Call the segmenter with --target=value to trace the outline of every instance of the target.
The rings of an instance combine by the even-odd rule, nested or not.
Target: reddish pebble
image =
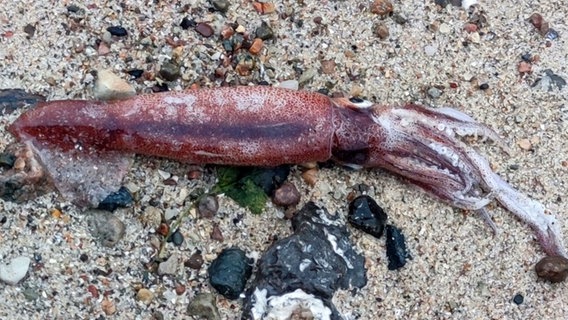
[[[202,266],[204,262],[204,261],[200,251],[193,253],[189,258],[189,259],[184,262],[184,264],[185,266],[195,270],[199,270]]]
[[[210,37],[213,35],[214,31],[212,27],[209,24],[201,22],[196,25],[195,30],[200,34],[205,37]]]
[[[466,23],[464,26],[464,30],[469,33],[471,33],[476,32],[478,28],[476,24],[472,23]]]
[[[458,88],[458,84],[453,82],[449,84],[452,89]]]
[[[275,12],[275,7],[274,3],[268,2],[255,2],[257,1],[253,2],[253,6],[258,13],[263,14],[269,14]]]
[[[159,234],[163,236],[167,236],[167,235],[169,231],[169,226],[165,223],[161,223],[157,230],[155,231]]]
[[[92,284],[87,287],[88,292],[90,293],[93,298],[97,299],[99,298],[99,294],[98,289]]]
[[[259,53],[263,46],[263,42],[262,39],[258,38],[255,38],[250,48],[249,47],[249,52],[254,55],[256,55]]]
[[[387,15],[391,14],[393,11],[393,7],[392,3],[388,0],[375,0],[371,6],[370,9],[372,13],[384,16]]]
[[[335,71],[336,64],[334,60],[323,60],[321,63],[321,68],[323,73],[326,74],[333,74]]]
[[[282,186],[275,190],[273,198],[273,203],[279,206],[287,207],[296,205],[299,203],[301,196],[295,185],[289,182],[285,182]]]
[[[535,270],[538,276],[553,283],[558,283],[563,281],[567,278],[568,274],[568,259],[560,256],[547,256],[538,262],[535,266]]]
[[[177,284],[175,288],[175,291],[177,295],[183,295],[181,294],[185,293],[186,289],[185,285],[181,284]]]
[[[234,29],[230,26],[224,26],[222,30],[221,31],[221,36],[223,40],[227,40],[228,39],[235,33]]]
[[[529,18],[529,22],[537,29],[541,29],[542,25],[543,25],[544,19],[539,13],[533,13]]]
[[[518,66],[518,69],[519,73],[523,74],[526,73],[530,73],[532,70],[532,66],[529,62],[523,61],[521,61]]]
[[[213,229],[210,236],[211,236],[211,239],[216,240],[220,242],[223,242],[224,240],[224,238],[220,229],[218,225],[215,224],[213,227]]]

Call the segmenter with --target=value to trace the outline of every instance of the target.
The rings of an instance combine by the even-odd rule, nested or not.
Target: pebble
[[[149,290],[145,288],[141,288],[137,293],[136,295],[136,299],[148,305],[151,303],[154,297],[154,294]]]
[[[263,47],[263,40],[259,38],[255,38],[249,49],[249,52],[254,55],[256,55],[260,52]]]
[[[157,271],[159,275],[176,275],[179,263],[178,262],[178,258],[177,254],[173,253],[167,260],[160,263],[158,267],[158,271]]]
[[[301,196],[295,185],[289,182],[285,182],[285,183],[275,190],[272,200],[274,204],[284,207],[295,206],[300,202]]]
[[[315,186],[315,185],[317,182],[318,173],[318,169],[317,168],[313,168],[307,170],[302,173],[302,177],[304,181],[307,184],[311,187]]]
[[[128,35],[128,33],[126,29],[124,27],[120,26],[111,26],[106,29],[111,35],[119,37],[124,37]]]
[[[99,240],[103,246],[112,247],[125,235],[125,225],[118,217],[114,216],[111,212],[99,210],[90,210],[85,213],[89,216],[87,220],[90,231],[93,237]]]
[[[149,206],[144,209],[140,219],[144,226],[151,229],[156,229],[160,226],[162,218],[162,213],[161,209],[158,208],[153,206]]]
[[[214,240],[221,242],[225,241],[221,230],[218,224],[214,224],[210,236],[211,239]]]
[[[275,12],[276,9],[274,3],[270,2],[259,2],[255,1],[254,3],[253,1],[253,6],[258,13],[261,14],[269,14]]]
[[[30,257],[20,256],[15,258],[9,263],[0,265],[0,281],[10,285],[15,285],[21,281],[26,275],[29,269],[31,261]]]
[[[526,150],[530,150],[532,147],[531,141],[530,140],[525,138],[518,141],[518,144],[521,149]]]
[[[321,61],[321,67],[322,73],[327,74],[332,74],[335,72],[336,64],[334,60],[330,59],[329,60],[325,60]]]
[[[209,280],[212,287],[216,289],[223,296],[231,300],[239,298],[239,295],[244,291],[246,282],[250,277],[252,273],[252,268],[253,260],[247,257],[245,252],[238,248],[232,248],[224,249],[212,262],[208,269]]]
[[[190,256],[189,259],[184,262],[185,266],[195,270],[197,270],[201,269],[202,265],[203,265],[204,261],[203,257],[200,251],[197,251]]]
[[[566,80],[560,76],[556,74],[550,69],[544,70],[544,75],[536,80],[532,87],[539,89],[543,91],[552,91],[556,89],[561,90],[566,86]]]
[[[127,73],[132,76],[132,79],[136,79],[140,78],[144,74],[144,70],[140,69],[130,69],[132,70],[128,70]]]
[[[207,38],[211,37],[214,33],[214,31],[212,27],[208,24],[203,22],[199,23],[195,26],[195,29],[198,33]]]
[[[119,190],[107,196],[104,200],[100,202],[97,208],[100,210],[113,211],[120,207],[123,208],[130,207],[134,201],[133,197],[129,190],[125,187],[120,187]]]
[[[437,50],[436,46],[428,45],[424,47],[425,54],[428,56],[434,56],[436,54]]]
[[[230,4],[231,3],[227,0],[212,0],[211,3],[212,4],[214,9],[223,13],[228,11]]]
[[[522,294],[516,294],[513,298],[513,302],[517,305],[519,305],[523,303],[524,302],[524,298]]]
[[[386,251],[389,262],[388,263],[388,270],[395,270],[401,268],[406,264],[407,260],[410,256],[408,252],[406,247],[405,238],[400,229],[392,225],[387,225],[386,230],[386,245],[387,249]]]
[[[274,37],[274,32],[270,26],[264,21],[263,21],[259,27],[255,30],[255,37],[258,38],[262,39],[264,41],[271,39]]]
[[[526,73],[530,73],[532,70],[532,65],[530,62],[522,61],[518,64],[518,72],[522,74]]]
[[[97,72],[97,77],[94,88],[94,95],[96,99],[103,100],[111,100],[122,99],[130,97],[135,95],[136,91],[134,89],[129,83],[118,76],[111,71],[107,69],[105,70],[101,70]]]
[[[380,24],[375,25],[374,29],[374,33],[379,39],[384,40],[388,38],[390,34],[389,31],[388,27],[384,24],[382,23],[378,23]]]
[[[217,212],[219,208],[219,205],[217,199],[214,195],[206,195],[199,200],[197,209],[201,217],[209,218],[213,218]]]
[[[427,92],[430,97],[435,99],[440,97],[441,96],[443,92],[439,89],[434,87],[432,87],[428,89]]]
[[[181,22],[180,25],[181,28],[182,26],[182,29],[186,30],[197,25],[195,21],[187,17],[184,17]]]
[[[479,89],[481,90],[485,90],[489,89],[489,85],[486,83],[482,83],[484,84],[479,85]]]
[[[442,23],[439,27],[439,29],[438,29],[440,33],[446,34],[450,33],[451,29],[449,25],[445,23]]]
[[[160,76],[167,81],[173,81],[177,80],[180,76],[180,67],[176,64],[170,61],[171,62],[165,62],[165,63],[161,65],[159,73]]]
[[[372,13],[384,16],[391,14],[393,11],[393,4],[388,0],[375,0],[371,5],[370,10]]]
[[[568,259],[561,256],[547,256],[540,260],[535,266],[535,270],[538,276],[543,279],[547,280],[553,283],[557,283],[562,282],[567,278],[568,274]]]
[[[187,311],[190,316],[201,317],[210,320],[220,320],[221,318],[216,304],[216,300],[215,296],[211,293],[199,293],[192,299],[188,306]]]
[[[173,244],[177,246],[181,246],[182,245],[184,241],[184,237],[182,233],[178,229],[172,234],[168,240],[168,242],[172,242]]]
[[[370,197],[365,194],[354,199],[349,205],[348,222],[354,227],[378,238],[380,238],[383,234],[388,217],[381,207]]]

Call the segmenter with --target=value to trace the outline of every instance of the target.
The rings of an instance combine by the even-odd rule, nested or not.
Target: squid
[[[117,188],[130,163],[129,155],[137,154],[170,159],[193,164],[215,164],[245,166],[272,166],[332,160],[340,164],[356,168],[382,168],[399,176],[437,198],[455,207],[477,212],[496,230],[487,208],[491,202],[496,201],[531,227],[547,255],[567,256],[559,222],[542,204],[517,191],[492,170],[488,161],[470,145],[464,137],[473,136],[491,140],[506,149],[504,142],[494,130],[473,120],[470,116],[450,108],[433,108],[415,104],[385,106],[357,98],[333,98],[317,93],[265,86],[201,89],[136,96],[121,100],[106,101],[66,100],[45,102],[24,113],[7,128],[26,148],[20,153],[21,169],[13,174],[19,183],[26,180],[26,173],[32,180],[41,175],[40,165],[63,195],[83,199],[85,203],[96,203],[104,198],[112,188]],[[5,184],[12,179],[5,174],[0,179],[0,184]]]

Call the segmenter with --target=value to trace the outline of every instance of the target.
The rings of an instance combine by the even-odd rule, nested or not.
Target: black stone
[[[137,79],[141,77],[144,73],[144,70],[140,69],[133,69],[126,72],[134,78],[132,79]]]
[[[516,294],[513,299],[513,302],[518,305],[522,304],[524,302],[524,298],[522,294]]]
[[[264,21],[260,24],[262,25],[256,29],[255,34],[256,38],[260,38],[264,41],[270,39],[274,37],[274,32],[270,26],[265,22]]]
[[[331,310],[331,319],[343,319],[331,301],[336,289],[361,288],[367,284],[366,270],[364,266],[365,260],[363,256],[355,252],[349,238],[349,232],[344,224],[325,210],[310,202],[292,218],[293,235],[274,242],[260,259],[254,282],[247,292],[242,319],[251,319],[251,309],[263,301],[256,301],[255,292],[266,292],[266,298],[281,296],[299,290],[312,295]]]
[[[262,188],[267,195],[272,195],[276,188],[280,187],[287,179],[290,172],[290,165],[282,165],[277,167],[257,169],[258,171],[254,172],[252,176],[252,181],[257,185]]]
[[[388,266],[388,270],[395,270],[401,268],[406,264],[407,260],[410,256],[408,252],[406,247],[405,238],[400,229],[392,225],[386,225],[386,232],[387,240],[386,238],[387,256],[389,261]]]
[[[486,83],[481,84],[479,87],[481,90],[487,90],[489,87],[490,86]]]
[[[160,76],[167,81],[173,81],[177,80],[180,76],[180,67],[174,63],[170,62],[165,62],[165,63],[161,65],[159,73]]]
[[[16,160],[16,156],[13,154],[5,152],[1,153],[0,154],[0,167],[11,168],[13,167]]]
[[[186,30],[190,28],[194,28],[197,24],[194,20],[187,18],[189,17],[184,17],[181,22],[180,25],[182,28],[182,29]]]
[[[128,33],[126,29],[124,27],[120,26],[110,26],[112,27],[108,27],[107,30],[111,35],[119,37],[124,37],[128,35]]]
[[[379,238],[381,237],[384,231],[386,222],[388,217],[379,205],[370,197],[365,195],[356,198],[349,204],[349,211],[348,220],[351,225],[356,228]]]
[[[250,277],[252,273],[252,268],[253,260],[247,257],[245,252],[238,248],[230,248],[228,249],[224,249],[219,255],[211,264],[208,269],[209,279],[210,283],[220,294],[229,299],[237,299],[244,290],[247,281]]]
[[[113,211],[120,207],[124,208],[131,206],[134,201],[133,197],[129,190],[125,187],[121,187],[118,191],[111,194],[107,196],[104,200],[100,202],[97,208],[101,210],[109,211]]]
[[[182,233],[177,230],[171,234],[167,241],[172,243],[177,246],[181,246],[182,243],[183,245],[184,238]]]

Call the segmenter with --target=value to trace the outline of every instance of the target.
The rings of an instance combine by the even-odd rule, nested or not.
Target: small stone
[[[214,259],[208,269],[208,271],[210,284],[222,295],[227,298],[233,300],[239,298],[239,295],[244,291],[246,283],[252,273],[252,268],[253,260],[247,257],[245,252],[238,248],[229,248],[223,250],[215,260]]]
[[[490,86],[486,83],[482,83],[484,84],[479,85],[479,89],[482,90],[487,90],[489,87]]]
[[[434,56],[436,53],[437,52],[437,48],[431,45],[428,45],[424,47],[425,54],[428,56]]]
[[[259,2],[255,1],[254,3],[253,1],[253,6],[258,13],[261,14],[269,14],[275,12],[275,7],[274,3],[270,2]]]
[[[252,45],[250,46],[249,51],[251,54],[256,55],[260,52],[263,47],[263,40],[259,38],[255,38],[253,41]]]
[[[197,270],[201,269],[202,265],[203,265],[204,261],[203,257],[200,251],[197,251],[190,256],[189,259],[184,262],[185,266],[195,270]]]
[[[325,60],[321,61],[321,68],[323,73],[326,74],[333,74],[335,71],[336,64],[334,60],[330,59],[331,60]]]
[[[211,37],[214,33],[214,30],[209,24],[202,22],[196,25],[195,29],[198,33],[207,38]]]
[[[382,23],[380,23],[376,25],[375,24],[374,33],[379,39],[384,40],[388,38],[390,34],[389,31],[388,27],[384,24]]]
[[[521,149],[526,150],[530,150],[532,147],[531,141],[530,140],[525,138],[526,139],[523,139],[519,140],[518,144]]]
[[[451,33],[450,32],[451,30],[449,25],[445,23],[442,23],[439,27],[439,32],[445,34]]]
[[[119,77],[110,70],[101,70],[97,72],[97,77],[94,88],[94,95],[96,99],[103,100],[110,100],[123,99],[133,96],[137,93],[131,85],[126,81]]]
[[[181,22],[180,25],[181,28],[182,26],[182,29],[186,30],[190,28],[196,27],[196,22],[188,17],[184,17]]]
[[[237,63],[235,69],[240,76],[249,76],[256,65],[254,59],[250,54],[246,53],[247,54],[241,54],[236,57]]]
[[[402,25],[406,24],[408,20],[403,16],[398,13],[394,13],[392,16],[392,18],[397,24]]]
[[[228,11],[230,4],[231,3],[227,0],[211,0],[211,4],[212,4],[214,9],[223,13]]]
[[[478,28],[476,24],[472,23],[466,23],[464,26],[464,30],[469,33],[471,33],[476,32]]]
[[[136,299],[148,305],[151,303],[154,297],[154,294],[149,290],[145,288],[142,288],[137,292]]]
[[[129,190],[122,186],[119,190],[109,195],[102,201],[101,201],[96,209],[108,211],[113,211],[120,207],[121,208],[130,207],[134,201],[133,197]]]
[[[156,234],[157,233],[163,236],[167,236],[167,235],[169,232],[169,225],[166,223],[161,223],[156,230]]]
[[[106,315],[113,315],[115,312],[116,314],[116,306],[112,300],[111,300],[107,297],[105,297],[101,302],[101,308]]]
[[[410,256],[408,252],[406,247],[405,238],[400,229],[399,229],[392,225],[387,225],[386,230],[386,245],[387,249],[386,251],[389,262],[388,263],[388,270],[395,270],[401,268],[406,264],[407,260]]]
[[[87,287],[87,290],[91,295],[93,298],[98,299],[100,295],[99,291],[95,285],[91,284]]]
[[[104,42],[100,42],[100,43],[97,49],[97,54],[103,56],[101,55],[105,55],[109,53],[110,53],[110,47]]]
[[[183,234],[178,229],[172,234],[168,240],[170,242],[177,246],[181,246],[183,244],[184,240]]]
[[[541,14],[537,13],[533,13],[529,18],[529,21],[536,29],[540,31],[545,23],[545,21]]]
[[[523,303],[524,302],[524,298],[522,294],[516,294],[513,298],[513,302],[517,305],[519,305]]]
[[[179,263],[178,262],[178,258],[177,254],[173,253],[166,261],[160,263],[158,267],[158,271],[157,271],[159,275],[176,275]]]
[[[36,30],[35,26],[31,25],[32,24],[28,24],[23,28],[24,32],[28,35],[28,39],[34,36]]]
[[[140,78],[144,74],[144,70],[140,69],[130,69],[132,70],[128,70],[127,73],[132,76],[132,79],[136,79]]]
[[[157,229],[160,225],[162,218],[162,213],[161,209],[158,208],[153,206],[149,206],[144,209],[144,210],[140,219],[144,226],[149,228],[152,229]]]
[[[20,256],[15,258],[8,264],[0,264],[0,281],[4,282],[10,285],[15,285],[21,281],[26,275],[28,271],[31,261],[29,257]]]
[[[285,183],[275,190],[274,195],[272,199],[273,203],[279,206],[287,207],[291,206],[295,206],[299,203],[301,196],[295,185],[289,182],[285,182]]]
[[[302,177],[305,182],[310,186],[313,187],[317,182],[318,173],[318,169],[317,168],[313,168],[308,170],[307,170],[302,173]]]
[[[553,283],[557,283],[562,282],[567,278],[568,274],[568,259],[561,256],[547,256],[540,260],[535,266],[535,270],[538,276],[543,279],[547,280]]]
[[[103,246],[112,247],[124,236],[125,230],[125,225],[120,219],[109,212],[98,210],[90,210],[85,213],[88,215],[88,223],[90,231],[93,237],[99,240]]]
[[[427,92],[429,96],[435,99],[440,97],[442,95],[442,91],[439,89],[435,87],[432,87],[428,89]]]
[[[518,65],[518,72],[522,74],[526,73],[530,73],[532,70],[532,64],[528,62],[524,61],[521,61]]]
[[[263,21],[259,27],[255,30],[255,37],[258,38],[262,39],[264,41],[271,39],[274,37],[274,32],[270,26],[265,22]]]
[[[384,16],[391,14],[393,11],[393,7],[392,3],[388,0],[375,0],[371,5],[370,10],[372,13]]]
[[[221,230],[217,224],[215,224],[212,229],[210,237],[211,237],[211,239],[221,242],[225,241]]]
[[[208,293],[198,293],[188,305],[187,311],[190,316],[201,317],[210,320],[220,320],[221,318],[216,303],[216,299],[214,294]]]
[[[384,231],[386,222],[388,217],[381,207],[370,197],[365,194],[354,199],[349,205],[349,211],[348,220],[351,225],[356,228],[374,236],[377,238],[381,237]]]
[[[212,195],[208,195],[203,197],[199,200],[197,209],[201,217],[209,218],[213,218],[217,212],[219,208],[219,205],[216,197]]]
[[[180,76],[180,67],[174,63],[172,62],[165,62],[165,63],[161,65],[159,73],[160,76],[167,81],[173,81],[177,80]]]
[[[128,35],[128,33],[126,29],[124,27],[120,26],[111,26],[106,29],[111,35],[119,37],[124,37]]]

